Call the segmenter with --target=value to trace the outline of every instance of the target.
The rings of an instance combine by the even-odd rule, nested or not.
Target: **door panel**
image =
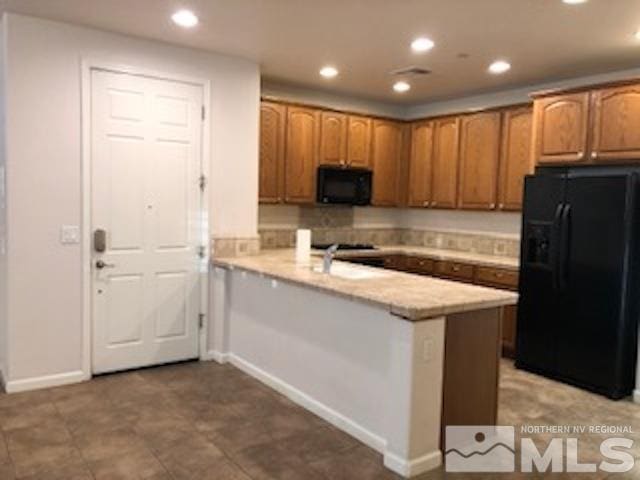
[[[625,248],[627,237],[627,209],[628,175],[615,176],[568,178],[566,204],[571,205],[568,255],[566,259],[566,289],[563,293],[567,307],[566,312],[558,326],[558,375],[575,383],[588,385],[605,391],[620,380],[621,375],[616,362],[620,343],[618,339],[623,332],[622,327],[624,288],[624,273],[627,257]]]
[[[500,151],[501,114],[497,112],[486,112],[463,117],[461,123],[460,148],[460,158],[459,207],[465,209],[478,209],[491,210],[496,208],[498,167]]]
[[[282,105],[269,102],[262,102],[260,112],[260,140],[259,202],[264,203],[279,203],[283,201],[284,191],[284,171],[286,107]]]
[[[285,161],[285,200],[290,203],[314,203],[315,197],[316,161],[318,138],[318,112],[312,109],[299,107],[288,107],[287,112],[287,133]]]
[[[348,116],[347,160],[348,164],[353,167],[364,168],[371,168],[371,126],[372,122],[370,118],[355,116]]]
[[[581,163],[587,160],[589,116],[589,109],[590,93],[581,93],[555,96],[539,99],[534,102],[534,132],[535,158],[537,163],[544,164],[571,163]]]
[[[402,130],[400,125],[394,122],[379,120],[375,120],[373,127],[373,189],[372,204],[378,206],[396,206],[398,203],[398,186],[400,170],[400,157],[402,145]]]
[[[414,207],[425,207],[429,206],[431,199],[432,167],[433,157],[433,141],[434,127],[433,122],[422,122],[412,126],[411,143],[411,150],[409,180],[408,205]]]
[[[347,149],[347,117],[343,114],[331,112],[321,112],[320,126],[321,130],[319,144],[320,142],[318,165],[346,165]]]
[[[438,208],[455,208],[457,204],[458,171],[459,153],[459,119],[455,117],[436,120],[434,126],[434,151],[432,171],[432,199],[431,206]]]
[[[640,122],[640,85],[630,85],[621,87],[605,89],[594,93],[594,137],[592,158],[596,160],[609,161],[632,160],[640,160],[640,130],[638,126]]]
[[[530,107],[513,110],[507,110],[503,115],[502,142],[499,182],[499,210],[521,210],[523,198],[524,179],[525,175],[533,173],[532,150],[532,111]]]
[[[557,214],[565,199],[565,175],[543,176],[528,176],[525,180],[525,199],[523,211],[523,222],[518,311],[516,356],[518,367],[553,375],[556,370],[557,325],[564,320],[564,305],[554,287],[554,275],[557,257],[556,252]]]
[[[107,249],[104,253],[93,252],[93,372],[100,373],[193,358],[198,356],[199,273],[200,263],[197,249],[200,242],[201,195],[198,184],[200,174],[202,122],[200,112],[203,97],[201,87],[182,83],[103,71],[93,71],[91,126],[92,197],[91,216],[92,229],[104,229],[107,233]],[[105,262],[106,268],[97,268],[96,261]]]

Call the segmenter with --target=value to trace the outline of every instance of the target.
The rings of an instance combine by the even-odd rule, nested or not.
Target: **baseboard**
[[[640,389],[635,389],[633,393],[633,401],[636,403],[640,404]]]
[[[284,381],[262,370],[251,363],[232,353],[228,355],[230,363],[249,375],[257,379],[287,397],[295,403],[312,412],[337,428],[345,432],[354,437],[371,448],[381,453],[385,452],[386,444],[386,440],[368,430],[349,418],[339,413],[292,386]]]
[[[201,355],[200,358],[201,361],[215,361],[222,364],[227,363],[229,359],[230,354],[217,351],[213,350],[210,350]]]
[[[442,453],[440,450],[436,450],[416,459],[411,460],[407,460],[389,452],[384,452],[384,464],[387,468],[404,477],[411,477],[416,476],[439,467],[442,463]]]
[[[16,393],[26,391],[65,385],[82,382],[91,379],[90,375],[86,374],[82,371],[75,371],[66,373],[16,380],[6,381],[4,385],[6,393]]]
[[[0,367],[0,392],[4,391],[5,393],[6,391],[6,386],[5,382],[4,371],[3,367]]]

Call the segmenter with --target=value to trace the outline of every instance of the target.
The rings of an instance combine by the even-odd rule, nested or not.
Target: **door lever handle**
[[[102,270],[100,269],[109,268],[115,268],[115,264],[113,264],[105,263],[105,262],[101,260],[97,260],[95,265],[97,269]]]

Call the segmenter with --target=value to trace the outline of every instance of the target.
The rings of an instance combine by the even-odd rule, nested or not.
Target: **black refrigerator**
[[[632,394],[635,383],[640,295],[638,243],[640,239],[637,191],[640,169],[617,167],[583,167],[579,168],[543,168],[525,179],[522,232],[518,314],[516,367],[549,377],[617,399]]]

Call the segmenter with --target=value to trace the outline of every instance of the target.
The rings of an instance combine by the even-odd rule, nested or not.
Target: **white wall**
[[[427,103],[408,107],[405,111],[403,118],[408,119],[415,119],[452,113],[457,113],[481,109],[511,105],[531,101],[530,93],[551,89],[569,88],[608,82],[623,79],[636,78],[640,77],[640,68],[625,70],[595,75],[548,82],[502,91],[463,97],[459,98]]]
[[[3,19],[0,23],[0,378],[6,374],[7,326],[7,301],[6,290],[7,286],[6,225],[6,217],[5,172],[6,160],[5,137],[5,44],[5,23]]]
[[[260,90],[258,65],[248,61],[24,16],[8,15],[6,19],[7,37],[7,157],[9,273],[8,296],[8,361],[10,381],[69,374],[81,370],[82,334],[82,270],[80,245],[63,246],[58,242],[61,224],[81,224],[81,61],[85,57],[157,71],[209,79],[211,83],[211,140],[210,217],[213,235],[239,237],[257,235],[258,114]]]
[[[485,212],[450,210],[412,209],[365,207],[354,207],[353,228],[400,228],[477,233],[484,233],[494,235],[519,236],[521,225],[521,214],[517,212]],[[299,207],[291,205],[259,205],[259,226],[263,229],[290,229],[297,228],[299,224]]]
[[[356,98],[352,96],[348,96],[283,84],[264,80],[262,83],[262,95],[274,98],[281,100],[304,103],[353,112],[397,118],[402,118],[405,114],[406,107],[392,104],[365,99]]]

